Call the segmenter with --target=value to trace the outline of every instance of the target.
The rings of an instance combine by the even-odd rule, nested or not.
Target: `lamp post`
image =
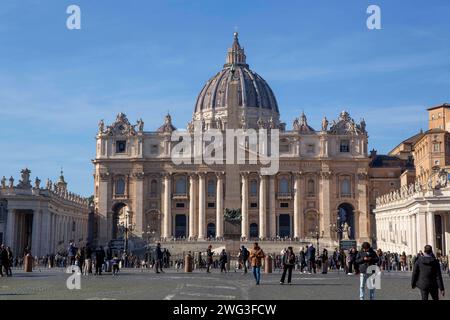
[[[128,254],[128,244],[129,232],[132,232],[134,229],[134,225],[131,225],[129,222],[129,212],[130,211],[126,210],[125,215],[125,223],[122,221],[120,224],[120,226],[123,230],[125,234],[124,252],[127,256]]]
[[[317,249],[317,253],[320,254],[319,245],[319,239],[322,238],[323,238],[324,232],[323,230],[321,235],[321,232],[320,234],[319,227],[317,226],[317,224],[314,232],[311,232],[312,237],[316,239]]]

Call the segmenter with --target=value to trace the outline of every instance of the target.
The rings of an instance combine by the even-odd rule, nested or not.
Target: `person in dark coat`
[[[316,250],[312,243],[310,245],[307,250],[306,254],[306,258],[308,262],[308,271],[311,275],[312,270],[315,274],[316,272],[316,260],[315,262],[316,256]]]
[[[245,246],[243,244],[240,251],[240,257],[244,271],[244,275],[245,274],[248,272],[248,268],[249,252]]]
[[[304,250],[304,248],[302,247],[299,253],[299,257],[300,271],[301,273],[305,272],[306,274],[305,266],[306,268],[306,256]]]
[[[417,286],[420,289],[421,293],[422,300],[428,300],[430,294],[433,300],[439,300],[439,290],[444,298],[445,293],[441,270],[439,263],[433,253],[431,245],[425,245],[424,252],[423,256],[419,256],[415,262],[412,275],[412,287],[414,290]]]
[[[85,262],[83,272],[84,275],[87,275],[92,273],[92,250],[89,244],[88,243],[84,251],[85,257]]]
[[[162,270],[163,256],[163,252],[161,248],[161,244],[159,243],[157,243],[157,245],[155,249],[155,271],[156,273],[160,273],[159,271],[160,269],[162,273],[164,273],[163,268]]]
[[[214,254],[212,250],[212,245],[209,245],[207,251],[207,268],[206,272],[209,273],[210,273],[211,266],[213,265],[213,254]]]
[[[378,257],[376,253],[373,249],[368,242],[363,242],[361,250],[357,255],[355,260],[355,264],[359,266],[360,276],[360,300],[364,300],[366,283],[368,278],[373,275],[367,272],[370,266],[376,265],[378,261]],[[369,294],[370,300],[374,300],[375,296],[375,288],[369,290]]]
[[[296,258],[292,247],[288,247],[282,258],[283,268],[283,273],[280,282],[280,284],[284,284],[286,273],[288,273],[288,284],[291,284],[292,273]]]
[[[96,271],[95,274],[97,275],[101,275],[102,273],[102,267],[104,263],[105,257],[105,252],[102,246],[100,249],[96,251],[95,256],[96,259],[95,263],[95,267]]]
[[[227,272],[226,267],[228,261],[228,257],[226,252],[225,249],[223,249],[220,255],[219,260],[220,267],[222,273],[224,270],[225,274]]]
[[[6,277],[8,274],[8,263],[9,265],[8,253],[5,246],[2,244],[0,247],[0,276],[3,277],[3,269],[5,269]]]
[[[322,266],[322,274],[327,274],[328,268],[328,253],[327,249],[323,249],[323,252],[321,256]]]

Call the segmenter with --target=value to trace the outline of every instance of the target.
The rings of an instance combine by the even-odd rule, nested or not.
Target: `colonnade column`
[[[193,173],[188,177],[190,177],[190,181],[189,198],[190,202],[189,203],[189,238],[193,240],[196,236],[195,220],[197,193],[196,195],[197,187],[197,175]]]
[[[275,186],[276,176],[274,175],[269,177],[269,235],[271,238],[275,238],[277,234],[277,232],[276,225],[277,227],[276,218],[276,193]]]
[[[172,220],[171,207],[171,175],[170,173],[166,173],[163,177],[163,185],[164,183],[163,199],[164,206],[163,213],[163,238],[170,238],[172,234],[171,229]]]
[[[16,217],[14,209],[8,209],[7,216],[6,240],[6,245],[11,247],[12,250],[17,253],[19,251],[17,250],[21,250],[24,248],[16,248],[15,238],[16,232],[15,234],[16,228]]]
[[[199,202],[198,207],[199,205],[198,234],[198,238],[201,240],[206,238],[205,227],[206,212],[205,211],[205,173],[199,173]]]
[[[266,231],[266,202],[267,194],[266,190],[267,184],[267,176],[265,175],[261,175],[260,177],[259,208],[259,238],[264,240],[267,236]]]
[[[224,174],[220,172],[216,174],[217,178],[216,193],[216,238],[222,238],[223,236],[223,212],[224,210],[223,205],[224,207],[223,200],[223,178]]]
[[[321,186],[320,195],[319,207],[321,218],[319,224],[321,227],[319,231],[322,231],[325,238],[331,238],[330,225],[329,227],[331,221],[330,217],[331,213],[330,206],[330,186],[331,172],[327,171],[321,171],[320,174],[320,188]]]
[[[294,238],[299,238],[301,237],[300,232],[300,214],[301,216],[300,207],[300,200],[301,196],[300,191],[300,183],[301,185],[300,178],[300,173],[295,173],[294,176],[294,220]]]
[[[247,239],[249,235],[248,233],[249,231],[248,210],[248,173],[244,172],[245,173],[241,173],[242,184],[242,188],[241,193],[242,193],[241,200],[241,215],[242,219],[241,228],[241,237],[245,239]]]

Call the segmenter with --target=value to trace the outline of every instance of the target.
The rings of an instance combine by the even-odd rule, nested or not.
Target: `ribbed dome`
[[[244,53],[244,49],[240,47],[237,33],[235,33],[233,46],[228,50],[227,61],[223,69],[219,72],[207,82],[198,96],[195,109],[196,113],[209,110],[230,107],[227,105],[230,84],[232,82],[237,82],[237,99],[239,107],[257,108],[261,109],[271,110],[277,115],[279,114],[278,105],[275,97],[271,89],[265,80],[255,72],[251,71],[246,63],[246,57]]]

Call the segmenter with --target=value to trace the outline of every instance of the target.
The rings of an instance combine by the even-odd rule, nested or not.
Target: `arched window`
[[[186,178],[184,177],[179,177],[176,181],[175,190],[175,194],[186,194]]]
[[[216,192],[216,184],[214,179],[210,179],[209,181],[208,179],[207,191],[209,196],[214,196]]]
[[[152,180],[150,184],[150,192],[152,196],[155,196],[157,193],[157,182],[156,180]]]
[[[315,183],[313,179],[309,179],[307,183],[307,190],[308,196],[314,196],[315,194]]]
[[[282,193],[289,193],[289,183],[287,178],[282,178],[279,183],[279,192]]]
[[[116,182],[116,189],[115,191],[116,195],[124,195],[125,193],[125,182],[123,178],[119,178]]]
[[[350,196],[351,194],[351,186],[349,178],[348,179],[347,177],[343,179],[341,183],[341,195],[344,196]]]
[[[258,189],[258,184],[256,180],[252,180],[250,184],[250,195],[252,196],[256,196],[258,192],[257,193]]]

